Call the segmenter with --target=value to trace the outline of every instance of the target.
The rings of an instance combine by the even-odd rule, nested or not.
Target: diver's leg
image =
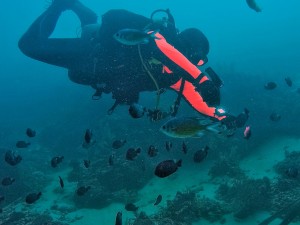
[[[51,64],[63,67],[69,68],[75,63],[74,59],[79,59],[87,49],[85,45],[81,39],[77,38],[59,39],[61,38],[55,39],[49,38],[55,28],[57,22],[62,12],[73,7],[78,10],[77,0],[54,0],[45,12],[36,19],[19,41],[19,47],[22,52],[26,55],[37,60],[45,62]]]
[[[92,10],[85,6],[78,0],[53,0],[51,6],[49,7],[54,7],[58,8],[62,11],[67,10],[71,10],[77,15],[81,22],[81,25],[84,26],[88,24],[92,24],[97,23],[97,15]]]
[[[81,2],[77,1],[71,6],[73,7],[69,8],[77,15],[81,22],[81,25],[82,27],[89,24],[96,24],[97,22],[97,16],[95,12],[94,12],[90,9],[83,5]]]
[[[26,47],[26,45],[30,44],[30,42],[34,41],[37,39],[45,39],[49,37],[51,35],[55,28],[57,22],[60,16],[63,11],[62,7],[61,7],[56,4],[51,4],[45,12],[40,15],[33,23],[22,37],[19,42],[19,45],[21,45],[21,47]]]

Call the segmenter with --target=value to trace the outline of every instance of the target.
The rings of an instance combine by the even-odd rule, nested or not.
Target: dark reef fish
[[[134,103],[130,105],[129,109],[129,113],[131,116],[131,117],[136,119],[139,118],[143,117],[146,111],[145,107],[142,106],[136,103]]]
[[[292,87],[293,83],[291,79],[292,78],[286,77],[285,80],[286,84],[290,87]]]
[[[155,202],[154,205],[158,205],[162,200],[162,195],[159,194],[157,197]]]
[[[36,131],[30,128],[27,128],[26,133],[27,136],[31,138],[36,136]]]
[[[182,152],[185,154],[187,154],[188,150],[186,143],[183,141],[182,146]]]
[[[32,204],[38,200],[42,194],[43,193],[39,192],[37,193],[31,193],[27,195],[25,200],[27,204]]]
[[[21,141],[17,141],[16,143],[16,147],[19,148],[26,148],[31,144],[29,142]]]
[[[52,158],[51,161],[51,165],[54,169],[55,168],[61,163],[64,158],[64,156],[56,156]]]
[[[109,157],[109,158],[108,162],[110,166],[113,166],[114,165],[114,161],[115,155],[113,154],[112,153]]]
[[[134,203],[129,203],[125,205],[125,209],[128,211],[133,211],[134,212],[138,210],[138,207],[133,204]]]
[[[199,163],[201,162],[207,157],[209,148],[210,147],[206,146],[205,147],[200,150],[199,150],[194,153],[193,160],[195,163]]]
[[[170,141],[166,141],[165,146],[167,151],[170,151],[172,148],[172,142]]]
[[[64,182],[60,176],[59,177],[59,181],[61,188],[64,188]]]
[[[246,121],[248,120],[250,112],[247,108],[244,108],[244,111],[237,116],[235,120],[236,127],[238,128],[243,127]]]
[[[273,112],[275,113],[273,113],[269,116],[270,120],[276,122],[280,120],[281,119],[281,115],[278,115],[280,114]]]
[[[183,160],[180,160],[176,162],[173,160],[166,160],[161,162],[156,166],[155,171],[155,175],[161,178],[167,177],[168,176],[176,172],[179,166],[180,168]]]
[[[6,177],[4,178],[3,178],[1,183],[3,186],[7,186],[12,185],[15,180],[15,179],[10,177]]]
[[[141,153],[141,148],[133,149],[135,148],[129,148],[126,153],[126,159],[129,160],[134,160],[138,155],[139,154]]]
[[[84,165],[85,168],[89,168],[90,166],[91,161],[89,160],[84,159],[83,161]]]
[[[255,1],[256,0],[246,0],[247,3],[249,7],[250,8],[257,12],[261,12],[262,11],[260,7],[259,7]]]
[[[112,144],[112,148],[114,149],[118,149],[124,146],[126,142],[126,140],[115,140]]]
[[[84,136],[84,140],[86,144],[90,144],[92,139],[93,134],[91,129],[87,129]]]
[[[76,194],[79,196],[84,196],[82,195],[86,194],[87,191],[90,190],[91,187],[89,186],[83,186],[79,187],[76,191]]]
[[[153,157],[157,156],[158,150],[154,145],[150,145],[148,149],[148,153],[149,157]]]
[[[276,83],[271,81],[271,82],[266,83],[264,86],[265,89],[268,90],[272,90],[276,88],[277,86],[277,84]]]
[[[84,141],[82,145],[83,148],[87,149],[94,145],[96,142],[93,138],[93,133],[91,129],[86,129],[86,131],[84,137]]]
[[[115,225],[122,225],[122,212],[118,212],[116,216]]]
[[[5,160],[9,165],[14,166],[20,163],[22,159],[23,158],[19,155],[15,155],[17,154],[13,151],[11,150],[7,150],[9,151],[6,151],[5,156]]]

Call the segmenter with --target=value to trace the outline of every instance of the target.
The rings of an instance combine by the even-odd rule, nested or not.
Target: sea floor
[[[77,210],[73,204],[70,197],[70,193],[73,193],[76,188],[77,183],[65,183],[65,187],[62,192],[57,186],[58,174],[53,174],[53,182],[44,190],[41,198],[36,204],[29,206],[22,203],[15,210],[17,211],[26,209],[41,213],[46,211],[50,212],[51,216],[57,220],[65,220],[68,224],[79,225],[111,225],[115,224],[115,216],[118,211],[122,211],[123,215],[123,224],[126,225],[126,221],[136,216],[132,213],[124,210],[124,204],[112,204],[105,208],[100,210],[84,209]],[[167,200],[172,200],[178,191],[184,191],[188,189],[197,190],[200,196],[205,196],[210,198],[214,198],[215,192],[217,186],[212,183],[208,174],[208,162],[201,163],[187,169],[183,167],[178,170],[175,174],[165,179],[153,178],[143,189],[139,191],[139,201],[135,203],[139,207],[139,211],[144,211],[148,215],[154,214],[158,211],[160,206],[166,206]],[[273,179],[276,175],[273,169],[273,165],[279,161],[283,160],[285,150],[292,151],[300,150],[300,140],[292,137],[281,137],[266,142],[246,158],[240,162],[241,168],[246,171],[247,175],[254,178],[261,178],[265,176]],[[258,224],[270,215],[262,212],[246,219],[241,221],[234,219],[232,215],[226,215],[226,224],[234,225],[239,224],[251,225]],[[153,205],[159,193],[164,197],[159,207]],[[193,225],[200,225],[213,224],[205,220],[201,220]],[[63,177],[68,175],[69,171],[67,169],[63,174],[61,170],[59,175]],[[62,214],[60,209],[70,209],[69,213]],[[279,218],[270,225],[275,225],[280,223]],[[53,205],[56,205],[56,209],[53,209]],[[295,225],[300,223],[290,223]]]

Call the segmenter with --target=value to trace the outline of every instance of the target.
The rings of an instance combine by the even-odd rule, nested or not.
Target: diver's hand
[[[221,120],[222,124],[224,124],[227,128],[228,129],[233,129],[240,128],[244,126],[249,117],[249,111],[248,109],[244,109],[244,111],[237,116],[234,116],[229,114],[225,114],[226,116],[225,118]]]
[[[223,109],[221,108],[216,108],[215,111],[215,115],[219,117],[226,116],[229,114]]]
[[[221,120],[221,123],[226,126],[227,129],[235,129],[237,128],[236,121],[237,117],[233,116],[234,115],[227,114],[225,118]]]

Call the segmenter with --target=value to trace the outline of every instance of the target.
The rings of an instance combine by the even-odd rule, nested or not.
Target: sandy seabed
[[[178,191],[184,191],[188,189],[199,190],[199,195],[214,198],[217,185],[212,184],[208,173],[208,161],[188,168],[187,169],[181,168],[173,175],[164,179],[154,177],[144,188],[139,191],[139,201],[135,203],[139,208],[139,212],[144,211],[147,215],[151,215],[157,213],[160,207],[166,206],[166,202],[173,199]],[[300,151],[300,138],[288,137],[278,137],[275,139],[269,140],[240,162],[240,166],[246,173],[250,177],[258,179],[266,176],[271,179],[277,176],[273,168],[274,164],[284,159],[284,154],[285,150],[292,151]],[[35,204],[31,206],[27,206],[23,203],[16,208],[16,211],[21,211],[22,209],[30,207],[33,212],[41,212],[50,211],[53,218],[57,220],[61,217],[61,212],[49,210],[54,204],[61,208],[74,208],[70,195],[76,189],[77,183],[65,183],[65,187],[63,191],[59,191],[57,185],[57,180],[58,174],[54,174],[53,182],[44,190],[41,199]],[[126,225],[126,221],[135,217],[132,212],[127,212],[124,208],[124,204],[120,204],[114,203],[103,209],[80,209],[64,215],[64,217],[70,224],[77,225],[114,225],[116,213],[121,210],[123,214],[123,224]],[[258,224],[270,215],[267,213],[262,212],[253,216],[241,221],[237,220],[231,215],[226,215],[226,224],[235,225],[240,224],[251,225]],[[164,197],[159,206],[154,206],[153,204],[160,193]],[[203,219],[192,225],[200,225],[213,224]],[[65,172],[60,171],[59,175],[65,178],[70,171],[66,170]],[[281,220],[277,219],[269,225],[279,224]],[[299,222],[290,224],[294,225],[300,224]],[[216,224],[220,224],[218,221]]]

